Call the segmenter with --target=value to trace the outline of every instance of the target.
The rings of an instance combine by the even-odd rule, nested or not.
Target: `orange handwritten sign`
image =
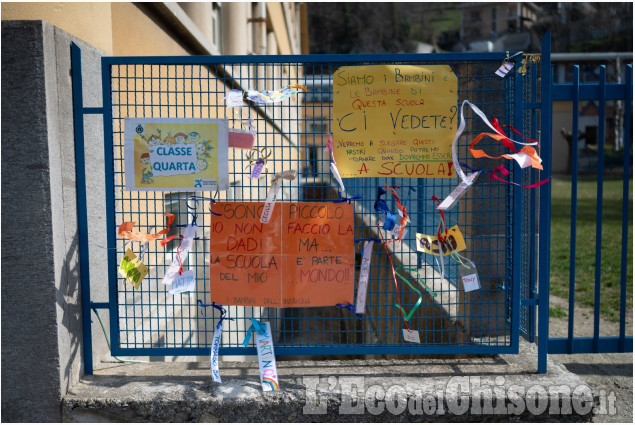
[[[216,202],[213,210],[222,216],[212,216],[210,250],[211,259],[210,274],[211,300],[221,304],[270,307],[297,307],[324,306],[353,303],[355,262],[354,257],[354,218],[352,205],[328,203],[281,203],[274,211],[271,221],[267,224],[260,223],[260,218],[264,206],[263,202]]]

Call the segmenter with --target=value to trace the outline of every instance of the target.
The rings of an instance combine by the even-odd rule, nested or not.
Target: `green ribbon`
[[[423,286],[426,291],[430,293],[433,297],[437,297],[437,293],[427,286],[424,280],[423,279],[419,277],[419,273],[417,269],[415,268],[410,268],[402,266],[398,266],[394,269],[400,269],[400,268],[406,271],[413,272],[417,272],[417,281]],[[398,274],[396,275],[399,277],[410,286],[411,286],[409,281],[400,275]]]

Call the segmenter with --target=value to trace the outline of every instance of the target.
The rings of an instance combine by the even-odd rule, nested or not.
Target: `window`
[[[164,212],[176,214],[175,220],[172,225],[172,227],[179,229],[177,233],[182,234],[190,220],[191,214],[188,214],[188,201],[191,208],[195,207],[195,203],[188,198],[196,194],[193,192],[174,192],[165,194],[164,201]],[[174,238],[164,246],[167,253],[171,251],[175,252],[181,240],[180,238]],[[199,200],[199,210],[201,207],[201,203]],[[191,212],[195,212],[192,208]],[[174,234],[172,231],[170,234]]]
[[[306,168],[305,173],[307,177],[316,177],[318,173],[317,174],[318,166],[317,168],[318,162],[318,149],[322,147],[314,146],[307,146],[307,164]]]
[[[220,38],[221,14],[221,8],[220,3],[216,2],[212,2],[212,13],[211,17],[212,23],[212,45],[216,48],[218,52],[221,52]]]
[[[309,130],[311,133],[315,133],[322,134],[327,132],[328,130],[328,124],[326,123],[313,123],[309,124]]]

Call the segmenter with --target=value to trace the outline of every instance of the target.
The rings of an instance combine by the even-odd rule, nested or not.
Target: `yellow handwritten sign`
[[[466,249],[466,245],[463,237],[458,227],[459,226],[454,226],[441,235],[448,240],[441,247],[444,255],[448,255],[452,253],[451,247],[454,251],[458,252]],[[429,254],[439,256],[439,244],[437,236],[432,236],[418,233],[416,234],[417,244],[417,250]]]
[[[374,65],[370,66],[348,66],[339,68],[333,75],[333,109],[334,119],[332,126],[334,141],[334,154],[341,177],[379,177],[446,178],[455,176],[452,166],[451,145],[457,126],[458,80],[449,65]]]

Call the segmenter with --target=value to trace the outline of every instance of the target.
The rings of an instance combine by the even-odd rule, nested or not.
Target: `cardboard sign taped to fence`
[[[334,155],[341,177],[395,177],[418,178],[447,178],[455,176],[452,164],[451,145],[457,126],[458,80],[449,65],[374,65],[370,66],[345,66],[336,70],[333,76],[333,124]]]
[[[219,304],[270,307],[296,307],[327,306],[354,303],[355,262],[354,253],[354,221],[353,206],[346,203],[280,203],[275,207],[270,223],[260,223],[264,202],[215,202],[213,210],[221,216],[212,215],[210,242],[210,284],[211,300]]]
[[[130,118],[125,120],[125,181],[127,190],[145,191],[149,190],[192,191],[226,190],[228,186],[228,129],[227,122],[215,119],[182,119]]]

